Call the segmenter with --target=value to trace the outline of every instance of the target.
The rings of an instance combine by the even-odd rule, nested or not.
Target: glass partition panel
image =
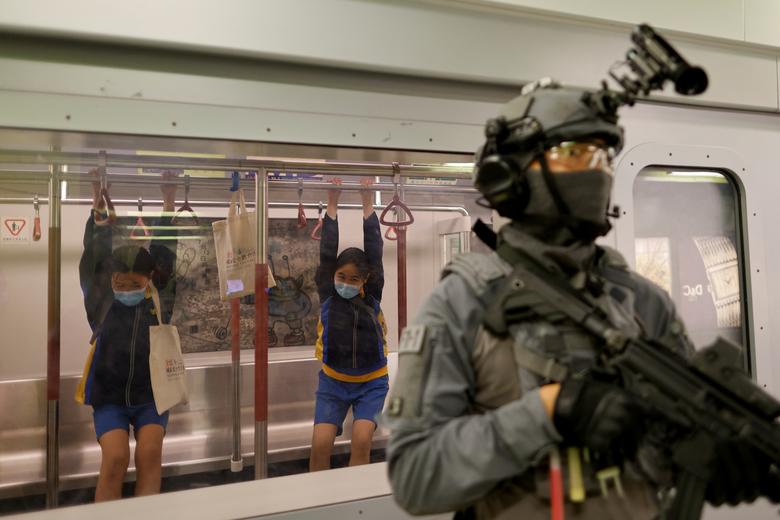
[[[18,494],[18,490],[31,480],[44,482],[46,477],[45,451],[47,443],[46,428],[48,405],[45,375],[47,364],[47,276],[49,245],[48,167],[42,165],[26,171],[24,176],[13,176],[1,173],[0,182],[0,356],[2,360],[0,364],[0,515],[6,511],[5,499]],[[43,507],[43,496],[19,498],[21,510]],[[8,169],[20,169],[21,165],[8,165]],[[46,492],[43,486],[38,493]]]
[[[656,283],[670,294],[687,327],[688,333],[697,347],[706,346],[718,336],[723,336],[742,346],[746,345],[746,325],[744,317],[744,264],[740,228],[740,195],[736,185],[726,173],[713,170],[693,170],[659,166],[645,168],[637,177],[634,185],[635,223],[635,255],[637,271]]]
[[[338,322],[328,329],[328,319],[350,301],[335,289],[339,252],[352,247],[368,251],[367,233],[385,237],[388,228],[374,218],[395,195],[392,162],[440,165],[459,156],[391,151],[357,151],[286,145],[280,157],[302,157],[318,165],[345,155],[367,167],[386,165],[383,175],[344,174],[337,202],[329,176],[268,170],[268,268],[276,284],[268,290],[268,328],[256,332],[256,295],[241,296],[236,303],[222,298],[222,290],[241,290],[234,277],[220,281],[219,258],[227,264],[245,253],[236,249],[234,256],[218,252],[213,225],[228,218],[232,161],[237,165],[274,156],[268,145],[179,140],[118,136],[62,136],[41,133],[42,144],[53,135],[64,143],[55,165],[42,162],[51,147],[33,148],[20,165],[8,160],[20,155],[0,149],[0,305],[0,329],[7,331],[0,344],[0,514],[45,508],[48,490],[54,492],[57,506],[86,503],[99,499],[131,497],[139,492],[174,491],[255,479],[255,337],[268,339],[267,474],[272,477],[309,471],[318,390],[323,390],[324,361],[341,374],[358,377],[364,365],[333,361],[338,356],[323,345],[337,334],[352,342]],[[402,195],[416,217],[406,232],[407,275],[406,310],[410,318],[439,278],[440,221],[467,219],[476,199],[465,171],[454,184],[442,184],[434,178],[406,186]],[[48,187],[52,171],[61,176],[60,318],[61,322],[57,478],[47,478],[47,385]],[[385,239],[373,252],[375,264],[358,284],[377,301],[347,311],[373,313],[381,327],[371,329],[382,341],[368,341],[382,366],[386,360],[392,386],[402,293],[397,284],[398,249],[395,241]],[[350,464],[353,414],[348,404],[337,414],[319,421],[332,426],[333,446],[324,455],[326,468]],[[153,328],[159,325],[150,280],[160,295],[159,314],[178,334],[182,365],[173,356],[160,363],[151,357]],[[155,366],[168,379],[183,373],[189,395],[162,415],[152,373]],[[384,461],[387,431],[374,431],[370,451],[352,462]],[[257,171],[242,170],[239,179],[253,221]],[[457,233],[448,244],[446,255],[468,250],[468,237]],[[36,242],[33,199],[38,194],[43,237]],[[105,179],[89,174],[100,161],[101,151],[106,151]],[[333,199],[338,218],[326,223],[327,200]],[[10,151],[16,132],[0,129]],[[115,473],[100,474],[109,459],[115,463]],[[160,483],[143,467],[161,468]],[[374,187],[361,187],[361,177],[373,177]],[[35,140],[39,134],[24,131],[24,144]],[[111,198],[112,212],[94,201]],[[384,403],[379,398],[370,416],[380,414]]]

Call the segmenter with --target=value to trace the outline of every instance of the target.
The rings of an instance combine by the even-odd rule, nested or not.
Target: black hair
[[[126,273],[131,272],[150,276],[155,269],[155,263],[149,251],[142,247],[129,245],[119,247],[113,251],[109,263],[109,270],[113,273]]]
[[[351,264],[355,265],[360,275],[364,278],[368,278],[372,271],[368,258],[365,252],[358,248],[353,247],[343,250],[338,256],[336,262],[336,271],[347,264]]]

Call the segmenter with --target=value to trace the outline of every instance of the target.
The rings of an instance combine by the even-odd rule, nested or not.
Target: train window
[[[697,347],[708,345],[718,336],[723,336],[741,345],[746,345],[746,326],[744,316],[744,264],[740,231],[740,204],[738,187],[726,172],[653,166],[643,169],[637,177],[634,184],[636,269],[670,294],[687,327],[688,334]]]
[[[102,148],[63,147],[57,168],[46,163],[49,134],[32,132],[23,134],[43,144],[28,153],[0,150],[0,290],[0,330],[11,331],[14,341],[0,341],[0,410],[0,513],[44,508],[57,488],[60,506],[133,495],[139,476],[136,466],[137,437],[124,434],[127,406],[149,405],[138,418],[153,424],[157,414],[142,330],[157,323],[137,275],[114,277],[119,260],[111,253],[140,245],[146,252],[131,262],[154,270],[153,281],[159,292],[163,315],[178,331],[190,401],[170,408],[162,446],[162,491],[182,490],[255,478],[255,337],[268,335],[267,397],[267,450],[263,464],[269,477],[309,471],[317,393],[325,368],[316,355],[320,336],[330,333],[346,338],[328,359],[345,378],[382,372],[386,360],[392,386],[396,366],[395,351],[405,297],[410,317],[436,283],[441,245],[451,255],[468,249],[468,236],[440,234],[439,222],[457,222],[461,232],[475,206],[467,171],[458,176],[459,185],[407,185],[404,199],[414,213],[415,223],[407,227],[407,291],[402,295],[398,285],[398,242],[386,238],[383,249],[374,243],[373,259],[384,265],[384,290],[369,278],[364,289],[377,295],[376,304],[353,307],[345,299],[328,311],[350,318],[353,312],[374,313],[380,305],[383,312],[364,343],[373,349],[380,345],[371,334],[386,334],[387,358],[371,349],[372,365],[352,357],[353,328],[344,329],[340,321],[330,331],[320,324],[326,299],[337,294],[333,273],[320,277],[321,248],[328,248],[334,269],[336,252],[352,247],[367,249],[365,229],[394,236],[370,216],[370,205],[378,215],[394,194],[392,162],[415,168],[452,161],[457,155],[349,149],[328,149],[299,145],[255,145],[264,157],[252,156],[246,144],[212,143],[201,153],[170,152],[180,141],[135,137],[105,137],[107,143],[121,143],[122,148],[107,148],[106,185],[115,212],[95,214],[92,170]],[[276,285],[268,291],[268,328],[256,335],[254,297],[242,297],[236,308],[221,298],[213,223],[226,218],[231,184],[230,161],[239,166],[271,156],[310,164],[306,175],[269,171],[267,187],[268,237],[266,261]],[[62,173],[60,216],[60,316],[58,430],[47,430],[47,346],[47,291],[50,259],[48,219],[50,170]],[[370,451],[351,460],[352,412],[341,418],[338,406],[330,406],[322,423],[343,421],[343,428],[323,432],[328,441],[337,433],[332,450],[321,454],[318,469],[384,460],[388,433],[380,428],[374,432]],[[374,161],[388,172],[367,190],[363,171],[342,171],[336,238],[332,221],[324,234],[320,225],[333,185],[325,179],[326,159],[343,161],[347,157],[366,168]],[[96,489],[104,452],[95,437],[118,431],[119,445],[131,447],[127,478]],[[254,212],[256,172],[243,172],[241,183],[250,212]],[[76,402],[76,394],[98,406],[122,404],[121,414],[93,415],[93,408]],[[103,338],[89,359],[92,329],[100,329]],[[38,194],[42,237],[37,237],[33,201]],[[47,461],[58,461],[59,478],[47,478]],[[58,456],[46,457],[48,440],[59,446]],[[0,129],[5,143],[13,143],[17,132]],[[238,357],[232,353],[232,331],[238,331]],[[190,141],[187,150],[201,150],[204,141]],[[384,403],[375,399],[375,411],[380,414]],[[85,366],[92,367],[80,388]],[[174,198],[164,213],[164,198]],[[19,157],[28,162],[12,163],[9,157]],[[384,374],[375,383],[384,389]]]

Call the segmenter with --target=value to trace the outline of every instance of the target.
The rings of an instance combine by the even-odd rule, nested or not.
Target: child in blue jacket
[[[101,465],[94,500],[99,501],[121,498],[122,485],[129,463],[129,426],[133,426],[135,438],[136,496],[159,493],[161,481],[161,460],[162,442],[168,420],[168,412],[158,414],[154,403],[149,370],[149,327],[158,323],[149,288],[152,281],[159,290],[164,323],[169,321],[173,310],[175,253],[161,243],[152,242],[149,249],[134,245],[121,246],[112,251],[112,226],[96,224],[95,215],[98,211],[100,183],[93,183],[94,205],[85,229],[84,248],[79,267],[80,280],[87,316],[96,344],[85,387],[85,404],[92,404],[96,436],[101,448]],[[176,186],[163,183],[164,213],[173,212]],[[168,216],[161,223],[171,223]]]
[[[372,439],[376,426],[375,418],[381,412],[388,389],[386,325],[380,306],[384,281],[382,260],[383,244],[379,222],[372,203],[371,178],[362,180],[364,188],[362,192],[364,249],[348,248],[337,255],[339,236],[337,213],[340,191],[330,189],[327,213],[323,222],[320,246],[320,263],[315,277],[320,300],[320,318],[316,348],[316,357],[323,362],[316,394],[315,421],[310,462],[310,471],[330,468],[330,457],[335,437],[341,434],[344,421],[350,406],[353,412],[350,465],[367,464],[369,460]],[[340,184],[340,180],[335,179],[333,184]]]

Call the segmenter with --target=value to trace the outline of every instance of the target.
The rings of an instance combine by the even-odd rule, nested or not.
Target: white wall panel
[[[780,2],[773,0],[745,0],[745,40],[750,42],[780,47]]]
[[[344,0],[269,0],[262,2],[235,0],[216,4],[205,0],[190,2],[186,23],[172,23],[183,19],[179,3],[145,1],[115,4],[109,13],[98,0],[75,0],[66,4],[57,2],[31,3],[20,0],[6,0],[0,13],[0,29],[97,41],[110,41],[165,48],[189,49],[300,62],[342,66],[357,69],[505,84],[515,84],[550,75],[572,85],[595,85],[604,75],[607,68],[627,51],[629,28],[618,24],[582,24],[571,21],[533,18],[457,8],[457,4]],[[777,69],[772,54],[744,47],[714,46],[699,42],[708,59],[705,64],[716,76],[757,79],[741,83],[737,90],[725,81],[706,98],[715,103],[743,106],[773,110],[777,108],[777,92],[769,96],[763,78]],[[721,19],[733,11],[732,0],[717,2],[707,10],[707,18]],[[703,19],[698,0],[690,8],[682,2],[678,15],[681,20]],[[42,82],[56,88],[66,79],[51,75]],[[670,2],[663,2],[657,13],[665,13]]]
[[[106,99],[115,98],[272,110],[348,116],[373,117],[411,121],[420,120],[461,124],[483,124],[494,108],[493,103],[435,98],[416,96],[414,92],[391,94],[309,86],[166,72],[161,72],[0,58],[0,89],[24,92],[42,92],[91,96]]]
[[[569,29],[556,34],[540,32],[552,24],[506,17],[414,3],[389,3],[352,0],[269,0],[262,2],[234,0],[217,4],[204,0],[189,3],[191,11],[199,15],[187,18],[187,23],[170,23],[181,18],[178,3],[145,1],[132,4],[117,4],[108,17],[98,0],[77,0],[69,6],[56,2],[47,3],[46,16],[41,16],[40,4],[34,6],[22,0],[7,0],[0,15],[0,30],[19,30],[41,34],[54,34],[107,41],[130,42],[165,47],[201,49],[306,62],[346,65],[370,70],[422,72],[429,76],[459,77],[492,81],[526,81],[539,75],[525,69],[528,62],[542,62],[546,47],[559,45],[573,35]],[[576,54],[567,57],[568,66],[581,67],[581,51],[572,48]],[[604,56],[605,64],[614,58]]]
[[[635,24],[640,23],[649,23],[667,29],[736,40],[744,40],[743,23],[743,0],[686,0],[682,2],[675,0],[657,0],[650,2],[642,0],[457,0],[459,3],[468,4],[530,8],[559,13]]]
[[[680,52],[691,64],[698,65],[705,69],[709,77],[709,87],[703,95],[687,98],[673,93],[671,83],[660,98],[667,97],[670,93],[676,101],[686,101],[692,104],[718,105],[734,107],[770,109],[776,111],[778,107],[777,57],[770,54],[759,54],[747,55],[735,49],[710,47],[699,43],[685,42],[674,42]]]
[[[380,120],[363,117],[208,105],[150,101],[134,99],[107,98],[9,91],[0,91],[0,127],[31,128],[138,134],[332,145],[341,145],[418,150],[456,150],[467,152],[474,150],[483,132],[483,125],[472,125],[384,119]]]

